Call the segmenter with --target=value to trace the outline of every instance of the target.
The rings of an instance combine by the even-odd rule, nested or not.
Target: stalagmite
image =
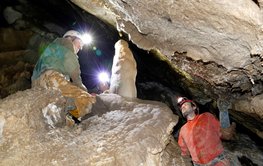
[[[119,40],[115,45],[115,53],[113,61],[112,70],[111,81],[110,90],[108,90],[112,93],[118,94],[124,97],[135,98],[137,97],[137,90],[135,84],[137,72],[137,65],[132,53],[129,47],[127,42],[123,40]]]

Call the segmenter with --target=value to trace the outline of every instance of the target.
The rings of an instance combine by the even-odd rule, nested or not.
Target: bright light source
[[[90,44],[92,41],[92,36],[90,34],[86,33],[82,35],[82,40],[84,44]]]
[[[109,82],[109,76],[106,72],[103,72],[99,73],[98,77],[100,82],[104,83]]]

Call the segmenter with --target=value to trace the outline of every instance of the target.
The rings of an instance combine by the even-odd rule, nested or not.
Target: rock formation
[[[10,96],[0,101],[0,165],[109,165],[128,165],[132,166],[145,165],[161,165],[166,162],[163,158],[167,144],[171,143],[171,133],[178,119],[166,105],[159,102],[145,101],[139,99],[133,100],[127,100],[118,95],[112,94],[103,94],[99,96],[100,102],[99,106],[95,106],[91,116],[82,121],[80,125],[70,129],[65,126],[63,110],[64,99],[59,92],[33,88]],[[166,154],[164,158],[168,159],[170,155]],[[176,158],[180,162],[180,155]]]
[[[263,33],[262,28],[263,24],[262,1],[242,0],[232,2],[225,0],[219,2],[211,1],[186,1],[182,0],[174,1],[150,1],[145,0],[139,1],[134,0],[130,1],[118,1],[100,0],[92,1],[92,6],[90,1],[71,0],[78,6],[115,26],[121,32],[127,33],[132,42],[144,50],[158,50],[161,59],[167,59],[172,65],[174,69],[184,77],[181,81],[192,88],[185,87],[188,93],[197,101],[202,104],[216,101],[227,96],[234,103],[243,98],[250,98],[263,92],[262,83],[261,79],[262,75]],[[102,15],[94,10],[99,11],[105,11]],[[261,114],[259,110],[255,109],[256,114]],[[261,117],[256,119],[258,122],[262,121]],[[244,111],[242,109],[234,111]]]
[[[137,91],[135,83],[136,83],[137,67],[137,65],[132,53],[127,42],[126,41],[121,39],[115,43],[115,54],[113,59],[112,70],[110,86],[109,92],[113,93],[118,94],[124,97],[135,98],[137,97]]]
[[[69,1],[57,0],[16,0],[12,1],[2,0],[0,4],[1,13],[0,18],[0,66],[0,94],[2,99],[13,93],[30,88],[30,75],[40,52],[45,48],[46,44],[73,27],[98,32],[94,43],[88,48],[83,49],[81,61],[83,66],[102,66],[85,57],[91,58],[93,49],[97,53],[96,58],[101,62],[114,55],[114,43],[119,40],[119,33],[128,42],[136,60],[137,66],[136,88],[138,98],[161,101],[171,108],[174,114],[181,115],[172,98],[176,95],[184,94],[193,99],[204,109],[218,115],[217,100],[226,99],[230,102],[229,110],[231,121],[237,122],[238,132],[248,132],[250,139],[262,141],[262,100],[263,84],[262,80],[263,28],[262,0],[239,0],[235,1],[223,0],[219,1],[185,0],[168,1],[102,0],[73,0]],[[53,100],[56,94],[45,92],[40,93],[28,90],[1,100],[1,113],[0,132],[7,142],[6,134],[15,141],[1,143],[0,157],[2,164],[22,163],[28,165],[30,160],[23,152],[34,158],[41,160],[44,164],[52,162],[48,165],[59,165],[65,161],[76,161],[76,150],[87,152],[85,148],[79,146],[79,142],[85,142],[86,136],[79,138],[74,143],[72,133],[77,134],[77,130],[68,131],[62,127],[64,122],[58,116],[63,117],[59,104],[55,104]],[[256,144],[246,136],[241,135],[235,142],[226,142],[227,150],[231,155],[238,158],[242,165],[263,165],[261,144]],[[163,154],[163,165],[182,165],[178,159],[170,160],[179,156],[175,141],[167,144],[167,149]],[[28,105],[26,101],[18,102],[24,98],[21,94],[31,97],[30,93],[42,99],[40,95],[49,96],[51,100],[40,102],[40,106],[36,104]],[[58,151],[48,154],[46,150],[50,152],[53,147],[67,151],[66,156],[59,156],[60,160],[43,161],[40,157],[48,158],[52,155],[56,156]],[[29,112],[25,115],[21,112],[28,109],[35,111],[34,105],[38,106],[38,116]],[[174,130],[174,138],[184,120],[180,119]],[[5,111],[9,110],[5,103],[11,104],[16,113],[12,114]],[[91,80],[86,78],[89,70],[84,70],[84,79],[88,85]],[[106,109],[97,117],[103,117],[110,111]],[[99,43],[107,43],[109,49],[103,49]],[[98,163],[99,159],[89,158],[85,160]],[[30,120],[32,114],[40,123]],[[111,63],[104,63],[103,66],[111,67]],[[56,102],[63,104],[64,100],[60,99]],[[91,135],[84,128],[79,129]],[[28,142],[35,144],[33,149]],[[19,152],[16,146],[25,151]],[[89,123],[93,119],[86,117]],[[18,123],[9,123],[12,119]],[[102,103],[99,110],[104,110]],[[73,149],[77,142],[78,148]],[[81,165],[83,160],[77,162]],[[141,157],[136,158],[141,162]],[[73,157],[67,160],[68,156]],[[10,128],[10,132],[6,133]],[[40,141],[44,142],[44,146]]]

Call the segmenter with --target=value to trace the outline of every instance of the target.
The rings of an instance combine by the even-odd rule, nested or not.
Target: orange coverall
[[[224,149],[221,142],[220,122],[210,113],[202,113],[204,114],[196,115],[196,117],[192,120],[188,120],[188,121],[181,129],[179,135],[178,143],[181,149],[181,152],[182,156],[187,156],[191,155],[192,161],[197,164],[207,164],[217,157],[219,155],[223,153]],[[220,161],[217,165],[229,165],[229,161],[228,160],[220,164]],[[228,164],[223,164],[226,162]]]

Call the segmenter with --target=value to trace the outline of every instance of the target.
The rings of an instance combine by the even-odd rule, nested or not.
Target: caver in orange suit
[[[182,152],[181,151],[182,156],[184,156],[191,155],[192,161],[195,163],[203,164],[207,164],[211,161],[218,156],[223,153],[224,149],[223,147],[220,139],[221,135],[220,128],[220,124],[218,120],[210,113],[202,113],[204,114],[196,115],[196,116],[193,120],[189,120],[181,129],[180,132],[178,142]],[[229,161],[226,159],[214,164],[217,166],[222,166],[229,165]]]

